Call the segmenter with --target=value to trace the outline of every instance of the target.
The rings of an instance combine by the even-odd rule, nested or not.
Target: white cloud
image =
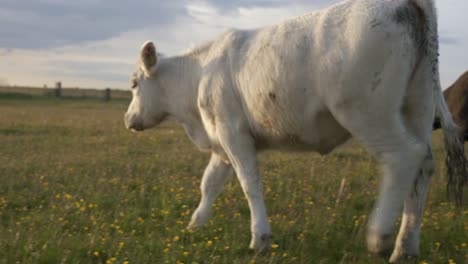
[[[188,4],[187,6],[188,14],[196,21],[205,27],[226,29],[230,28],[249,29],[261,27],[277,23],[289,18],[307,13],[317,9],[318,5],[309,3],[307,4],[297,4],[291,3],[285,6],[266,7],[253,6],[255,7],[238,7],[233,9],[228,12],[221,12],[214,6],[206,2],[195,4]]]

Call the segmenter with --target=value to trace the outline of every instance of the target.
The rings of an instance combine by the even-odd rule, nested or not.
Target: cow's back
[[[398,50],[401,46],[395,46],[393,42],[401,42],[401,33],[407,33],[403,27],[393,18],[399,1],[390,4],[385,1],[358,0],[344,2],[325,10],[292,19],[278,25],[252,31],[230,31],[213,43],[211,59],[207,61],[210,74],[216,73],[228,89],[234,89],[242,106],[240,110],[248,121],[253,133],[258,139],[266,144],[286,146],[288,141],[294,146],[307,146],[311,149],[326,153],[344,141],[350,136],[333,117],[330,110],[334,105],[355,101],[356,98],[369,97],[368,93],[379,83],[379,74],[383,73],[389,56],[396,53],[392,49]],[[351,89],[345,84],[351,81],[363,82],[362,90]],[[410,53],[407,57],[409,63],[416,64],[416,58]]]

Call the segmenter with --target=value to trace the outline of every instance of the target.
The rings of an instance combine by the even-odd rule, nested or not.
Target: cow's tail
[[[446,159],[446,163],[448,178],[448,182],[447,189],[449,197],[453,197],[457,206],[461,206],[463,199],[463,189],[468,181],[467,163],[464,152],[464,142],[458,127],[454,122],[451,114],[449,111],[443,95],[440,83],[438,53],[439,49],[437,17],[434,0],[409,0],[422,9],[425,19],[425,39],[426,53],[432,66],[432,70],[431,74],[434,92],[433,91],[436,107],[436,117],[439,121],[444,133],[444,141],[447,154]]]

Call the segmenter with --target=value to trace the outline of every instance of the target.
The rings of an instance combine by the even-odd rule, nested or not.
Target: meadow
[[[268,251],[257,253],[247,249],[250,239],[249,210],[237,180],[232,177],[214,206],[214,214],[207,226],[195,231],[185,230],[200,197],[199,186],[202,173],[210,156],[200,152],[190,143],[183,130],[173,123],[165,123],[161,127],[138,134],[125,130],[122,119],[129,100],[124,99],[105,103],[99,100],[76,100],[0,94],[0,263],[200,263],[386,263],[384,259],[369,255],[365,246],[366,223],[377,193],[379,178],[375,160],[356,142],[351,142],[326,157],[311,153],[290,153],[266,152],[259,155],[265,190],[266,203],[274,235],[272,248]],[[421,256],[413,263],[468,263],[468,215],[467,206],[458,214],[446,197],[445,158],[440,132],[435,132],[433,139],[436,170],[423,222],[421,241]]]

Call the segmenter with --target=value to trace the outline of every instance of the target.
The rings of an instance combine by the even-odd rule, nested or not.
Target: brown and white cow
[[[453,117],[454,122],[457,124],[464,139],[464,141],[468,141],[468,71],[459,77],[455,83],[445,90],[443,94],[449,109]],[[437,118],[434,124],[434,129],[438,129],[441,128],[440,120]]]

